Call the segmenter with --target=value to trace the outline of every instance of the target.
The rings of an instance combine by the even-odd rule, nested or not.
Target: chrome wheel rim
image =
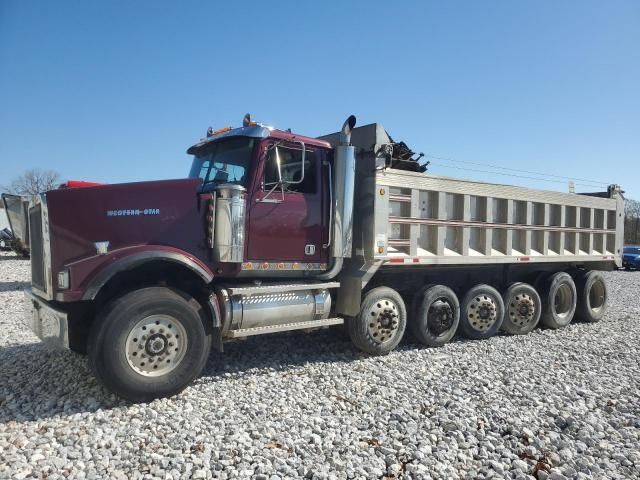
[[[388,298],[382,298],[373,304],[369,309],[367,313],[367,325],[369,333],[374,340],[380,344],[391,341],[394,337],[398,329],[399,321],[399,314],[400,310],[397,304],[392,300]]]
[[[476,295],[469,304],[466,311],[468,323],[473,329],[481,332],[485,332],[493,326],[497,319],[497,305],[496,300],[490,295],[482,294],[480,295]]]
[[[186,331],[181,322],[173,317],[165,315],[153,315],[144,318],[137,322],[128,335],[126,341],[126,357],[131,369],[144,376],[153,377],[164,375],[175,369],[183,360],[188,345]]]
[[[511,300],[509,304],[508,313],[510,321],[515,325],[522,328],[528,325],[535,318],[536,312],[535,303],[532,297],[527,294],[516,294]]]

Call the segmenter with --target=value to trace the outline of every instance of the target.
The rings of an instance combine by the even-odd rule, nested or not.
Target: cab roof
[[[308,146],[312,146],[324,148],[332,148],[330,143],[324,140],[314,138],[276,129],[272,127],[261,125],[252,125],[235,128],[228,128],[222,129],[203,139],[199,142],[188,148],[187,154],[196,154],[202,149],[211,143],[223,138],[241,136],[261,139],[269,137],[292,142],[303,142]]]

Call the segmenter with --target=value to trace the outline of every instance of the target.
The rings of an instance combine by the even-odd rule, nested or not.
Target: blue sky
[[[56,169],[66,178],[118,182],[186,176],[191,161],[184,151],[211,126],[239,125],[245,111],[258,120],[313,136],[335,131],[349,113],[357,114],[360,124],[382,122],[395,140],[403,140],[414,149],[433,156],[432,173],[566,191],[566,177],[621,183],[629,196],[640,199],[640,1],[584,1],[308,2],[118,1],[39,1],[1,0],[0,5],[0,186],[28,168]],[[524,170],[554,175],[551,182],[497,174],[531,175]],[[578,185],[578,191],[599,190]]]

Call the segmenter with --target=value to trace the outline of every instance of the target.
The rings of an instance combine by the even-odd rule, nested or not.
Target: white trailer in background
[[[2,230],[10,227],[4,206],[4,205],[0,204],[0,230]]]

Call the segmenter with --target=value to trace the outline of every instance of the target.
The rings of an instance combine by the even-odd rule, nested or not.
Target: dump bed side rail
[[[622,225],[623,199],[618,189],[610,189],[609,198],[537,190],[511,186],[469,181],[388,169],[376,173],[375,216],[375,243],[372,247],[375,258],[389,264],[419,265],[424,264],[485,264],[531,262],[604,262],[620,266],[623,234]]]

